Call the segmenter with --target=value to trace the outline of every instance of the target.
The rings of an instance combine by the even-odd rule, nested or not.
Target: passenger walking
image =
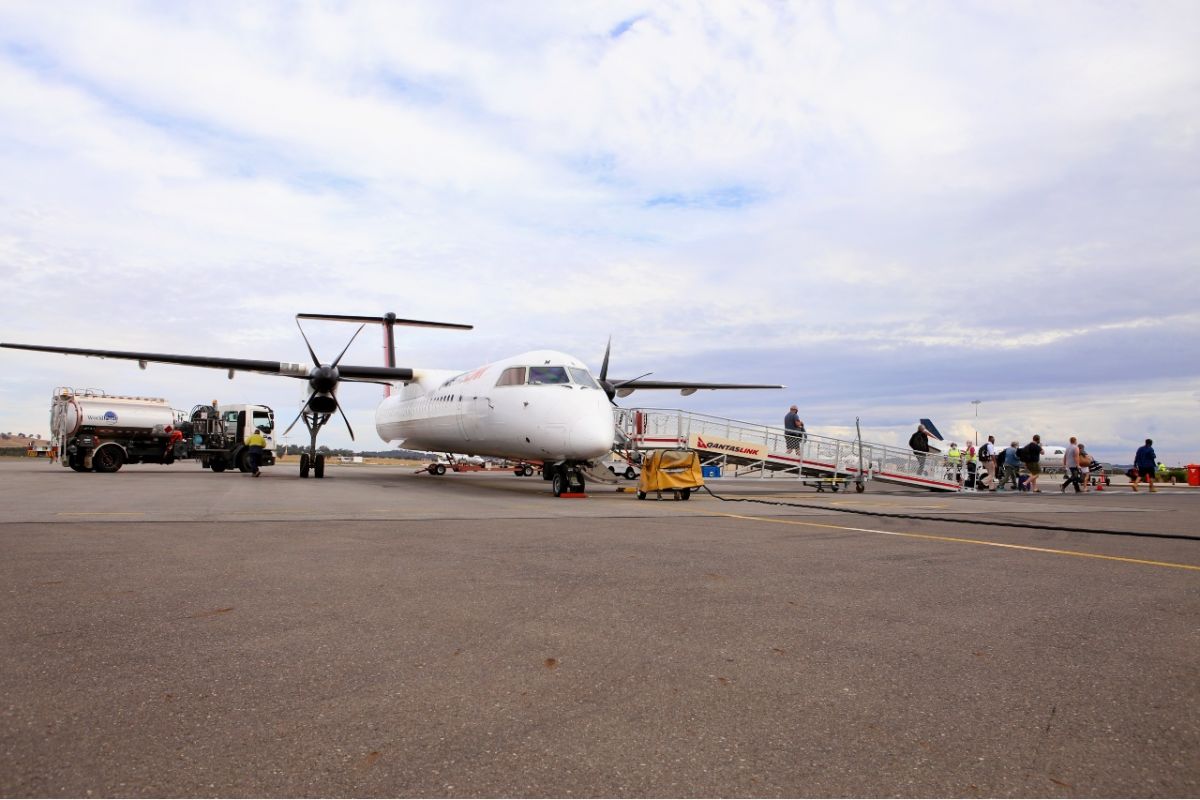
[[[799,455],[805,433],[805,427],[803,421],[798,418],[798,409],[797,405],[792,405],[784,421],[786,452]]]
[[[1059,492],[1065,493],[1067,486],[1073,484],[1077,494],[1081,492],[1080,448],[1077,443],[1077,438],[1073,436],[1069,438],[1069,444],[1063,455],[1063,465],[1065,476]]]
[[[1136,451],[1131,487],[1136,492],[1139,477],[1148,483],[1150,492],[1156,492],[1154,481],[1157,457],[1153,448],[1153,443],[1151,439],[1147,438],[1144,445]]]
[[[1030,492],[1041,493],[1037,487],[1038,478],[1041,472],[1040,459],[1044,451],[1041,444],[1040,435],[1034,435],[1031,441],[1025,447],[1021,448],[1020,459],[1029,473],[1030,479]]]
[[[981,445],[978,451],[978,456],[981,467],[986,471],[986,489],[990,491],[994,490],[996,482],[997,458],[994,436],[989,435],[987,441]]]
[[[917,461],[917,473],[923,475],[925,471],[925,462],[930,449],[929,440],[929,433],[923,424],[919,424],[918,428],[910,438],[908,444],[909,448],[914,451]]]
[[[1079,451],[1079,467],[1081,475],[1083,490],[1086,493],[1091,490],[1091,468],[1094,461],[1086,449],[1084,444],[1081,441],[1078,445]]]
[[[1004,450],[1003,455],[1003,477],[1000,488],[1003,489],[1003,483],[1011,483],[1011,489],[1015,491],[1019,490],[1019,470],[1021,462],[1019,456],[1019,442],[1014,439],[1009,447]]]
[[[260,469],[261,457],[266,444],[265,438],[260,430],[256,428],[247,438],[246,443],[248,447],[247,457],[248,463],[252,470],[253,477],[260,477]]]

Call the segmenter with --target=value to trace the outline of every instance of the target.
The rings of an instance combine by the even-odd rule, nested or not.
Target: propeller
[[[608,341],[603,359],[599,377],[599,382],[611,403],[615,406],[615,397],[619,394],[619,390],[626,385],[637,381],[654,373],[648,372],[635,378],[623,380],[616,383],[610,382],[607,378],[611,347],[611,335]],[[620,396],[624,396],[632,391],[631,389]]]
[[[315,365],[308,373],[309,385],[312,392],[301,408],[300,412],[284,432],[285,437],[308,410],[313,413],[330,414],[336,409],[346,424],[351,440],[355,439],[352,427],[337,399],[335,391],[337,384],[342,380],[338,370],[338,365],[358,335],[365,328],[365,323],[357,329],[341,352],[331,364],[322,364],[298,320],[297,325]],[[376,382],[348,378],[344,380],[356,382]]]

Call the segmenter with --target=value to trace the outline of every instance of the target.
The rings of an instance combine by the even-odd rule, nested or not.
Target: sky
[[[0,17],[0,341],[309,362],[295,313],[379,314],[473,324],[474,331],[398,330],[400,366],[468,369],[527,350],[552,347],[580,357],[597,371],[610,335],[614,377],[783,383],[785,391],[632,394],[622,405],[691,410],[777,425],[794,402],[811,432],[845,436],[860,418],[867,440],[903,445],[920,417],[930,417],[949,438],[1081,440],[1102,460],[1128,461],[1147,436],[1167,464],[1200,462],[1200,4],[1195,2],[576,2],[4,2]],[[32,353],[0,349],[0,431],[48,433],[49,396],[58,385],[165,397],[181,409],[206,401],[267,403],[290,421],[305,393],[303,381],[217,371]],[[379,388],[363,384],[340,392],[357,441],[335,420],[321,435],[330,447],[384,448],[373,429]],[[305,323],[318,355],[331,361],[354,333],[346,324]],[[364,330],[344,362],[381,364],[380,331]]]

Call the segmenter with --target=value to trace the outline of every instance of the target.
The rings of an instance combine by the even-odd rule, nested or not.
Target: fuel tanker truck
[[[220,472],[233,468],[249,473],[247,437],[257,428],[267,442],[259,461],[262,466],[274,465],[273,410],[264,405],[195,405],[189,414],[175,409],[163,398],[110,395],[100,390],[77,390],[61,386],[53,394],[51,412],[51,434],[62,465],[79,472],[114,473],[126,464],[147,463],[169,464],[179,460],[196,460],[205,468]]]

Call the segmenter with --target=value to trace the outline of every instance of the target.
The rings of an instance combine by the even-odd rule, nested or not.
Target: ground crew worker
[[[961,474],[961,452],[958,448],[957,444],[952,442],[947,453],[947,458],[950,471],[956,481],[960,483],[962,479]]]
[[[255,428],[253,432],[247,437],[246,442],[248,449],[247,457],[249,466],[251,466],[253,477],[260,477],[260,462],[262,453],[266,445],[266,441],[260,429]]]

